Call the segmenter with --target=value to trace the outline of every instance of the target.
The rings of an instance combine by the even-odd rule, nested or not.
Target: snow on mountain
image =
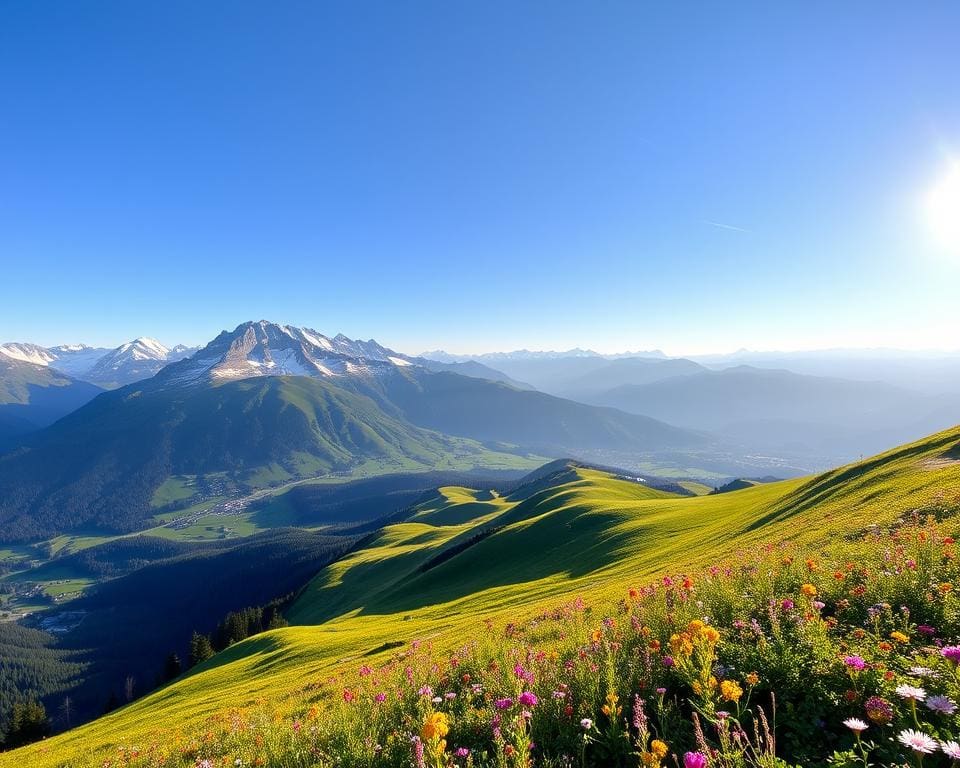
[[[0,354],[17,361],[31,363],[37,365],[48,366],[57,359],[55,354],[43,347],[37,345],[26,343],[7,343],[0,346]]]
[[[106,387],[116,387],[152,377],[170,362],[181,359],[192,350],[182,347],[175,352],[156,340],[148,337],[139,337],[106,353],[96,363],[83,377],[88,380]]]
[[[417,365],[417,360],[385,348],[373,340],[353,340],[341,334],[331,338],[312,329],[277,324],[262,320],[242,324],[230,332],[225,331],[189,358],[168,367],[160,378],[165,384],[185,384],[202,381],[218,382],[262,376],[292,375],[317,377],[356,376],[377,376],[400,367]]]

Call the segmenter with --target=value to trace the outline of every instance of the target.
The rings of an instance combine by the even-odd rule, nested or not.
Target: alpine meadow
[[[79,0],[0,6],[0,161],[0,768],[957,768],[960,764],[960,140],[958,6],[939,0],[912,7],[861,2],[709,5],[490,3],[143,3]]]

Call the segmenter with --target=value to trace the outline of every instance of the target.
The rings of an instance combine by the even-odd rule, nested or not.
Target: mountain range
[[[219,336],[191,356],[169,364],[151,378],[104,393],[51,426],[26,437],[18,449],[0,457],[0,522],[5,540],[25,540],[67,530],[88,529],[119,531],[140,528],[155,510],[154,492],[172,477],[226,474],[238,485],[255,484],[264,476],[294,478],[349,471],[370,460],[382,467],[437,467],[452,456],[468,465],[482,466],[506,451],[516,454],[562,455],[570,451],[610,450],[639,453],[707,446],[708,437],[643,416],[575,402],[435,367],[371,342],[324,336],[312,330],[259,321],[245,323]]]
[[[191,355],[197,349],[179,345],[169,348],[154,339],[146,337],[139,337],[114,349],[92,347],[82,344],[47,347],[26,343],[13,342],[0,345],[0,358],[50,368],[78,380],[94,384],[101,388],[111,389],[152,376],[166,365]]]

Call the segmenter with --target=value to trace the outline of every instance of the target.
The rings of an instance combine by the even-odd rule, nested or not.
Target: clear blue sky
[[[0,340],[117,344],[143,333],[170,343],[200,343],[246,319],[268,319],[382,341],[410,353],[440,347],[455,351],[583,346],[611,350],[659,347],[675,352],[855,345],[956,346],[960,246],[933,238],[921,204],[960,149],[960,4],[953,2],[640,3],[636,2],[199,2],[195,0],[30,2],[0,1]]]

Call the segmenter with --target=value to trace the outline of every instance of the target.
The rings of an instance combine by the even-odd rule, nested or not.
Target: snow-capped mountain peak
[[[364,341],[351,339],[343,334],[329,337],[313,329],[282,325],[263,320],[242,324],[232,331],[225,331],[190,358],[169,367],[161,378],[167,384],[184,384],[201,381],[220,382],[262,376],[296,375],[320,378],[346,376],[377,376],[401,367],[417,365],[416,359],[387,349],[373,340]]]
[[[17,361],[29,363],[44,366],[48,366],[58,358],[48,349],[34,344],[13,342],[0,345],[0,354]]]
[[[119,347],[111,354],[119,358],[128,356],[136,360],[166,360],[170,352],[168,348],[156,340],[148,337],[138,337],[132,341],[124,344]]]

